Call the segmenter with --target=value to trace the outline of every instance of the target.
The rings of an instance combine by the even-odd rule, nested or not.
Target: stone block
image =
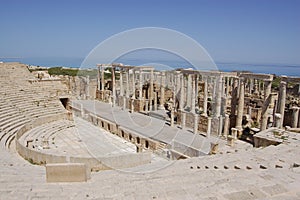
[[[47,164],[46,167],[46,178],[47,182],[86,182],[89,176],[88,173],[86,165],[83,163],[55,163],[51,164]]]

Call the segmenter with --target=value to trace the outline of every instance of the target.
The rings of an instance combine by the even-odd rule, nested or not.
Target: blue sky
[[[129,29],[141,27],[161,27],[173,29],[181,32],[191,37],[197,41],[205,48],[215,61],[225,62],[284,64],[293,64],[300,65],[300,0],[294,0],[175,0],[171,1],[155,0],[151,1],[143,0],[102,0],[96,1],[90,0],[74,1],[30,1],[0,0],[0,58],[9,57],[76,57],[83,58],[99,43],[112,35]]]

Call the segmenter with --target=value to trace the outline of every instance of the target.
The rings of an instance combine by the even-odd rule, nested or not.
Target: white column
[[[128,100],[130,96],[129,81],[129,69],[127,69],[126,72],[126,97]]]
[[[237,113],[236,124],[236,130],[237,128],[240,132],[242,129],[242,121],[243,117],[244,103],[244,84],[243,80],[240,80],[240,85],[238,105]]]
[[[152,111],[153,109],[153,101],[152,103],[153,99],[153,77],[154,79],[153,74],[153,70],[151,70],[150,73],[150,84],[149,99],[149,110]]]
[[[283,127],[285,107],[286,97],[286,85],[287,83],[283,81],[281,81],[280,86],[280,95],[278,99],[279,99],[279,113],[281,114],[281,118],[280,127],[281,128]]]
[[[260,126],[261,130],[266,130],[267,126],[268,118],[268,113],[269,115],[268,111],[270,100],[271,99],[268,99],[271,93],[271,91],[272,81],[266,80],[264,86],[265,86],[264,91],[264,102],[262,110],[261,127]]]
[[[194,129],[193,131],[196,135],[198,132],[198,123],[199,125],[198,118],[198,114],[194,113],[194,125],[193,129]]]
[[[139,70],[139,100],[142,100],[143,94],[142,95],[143,87],[143,77],[142,70]]]
[[[112,106],[115,106],[116,100],[116,89],[115,74],[115,69],[116,68],[112,67],[112,99],[113,97],[112,102]]]
[[[208,119],[207,124],[207,130],[206,137],[209,138],[211,134],[211,124],[212,118],[210,117],[206,118]]]
[[[135,99],[135,71],[136,70],[132,69],[132,99]]]
[[[230,121],[229,116],[228,114],[225,114],[224,127],[223,135],[226,137],[228,136],[229,126]]]
[[[217,79],[216,83],[217,83],[216,97],[215,110],[215,116],[218,117],[220,116],[221,112],[221,104],[222,88],[222,76],[219,76]]]
[[[203,97],[203,101],[204,99],[203,104],[203,112],[204,116],[207,116],[207,105],[208,91],[208,86],[207,77],[204,77],[204,87],[203,91],[204,89],[203,93],[204,91]]]
[[[184,105],[184,76],[185,75],[181,74],[179,75],[181,79],[180,84],[180,97],[179,110],[183,111]]]
[[[164,89],[165,83],[165,73],[163,72],[161,72],[161,78],[160,91],[161,95],[160,93],[160,103],[159,108],[160,110],[164,110],[165,109],[164,106],[164,101],[165,101],[164,97],[164,93],[165,87]]]
[[[194,113],[195,113],[195,100],[196,102],[195,98],[196,94],[195,95],[195,91],[196,93],[195,88],[196,90],[195,85],[195,75],[193,74],[191,78],[192,79],[191,81],[193,82],[191,83],[192,85],[191,101],[191,112]]]
[[[187,85],[187,92],[186,96],[187,100],[187,107],[191,108],[191,100],[192,86],[191,74],[188,74]]]
[[[122,70],[118,71],[120,72],[120,81],[119,79],[120,83],[120,96],[124,96],[124,92],[123,83],[123,75]]]

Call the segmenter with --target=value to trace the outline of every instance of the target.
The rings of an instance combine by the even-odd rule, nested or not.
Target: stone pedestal
[[[281,122],[282,120],[281,119],[282,117],[280,113],[276,113],[275,116],[275,127],[280,128],[281,128]]]
[[[233,139],[237,140],[239,129],[235,128],[231,128],[231,134],[233,138]]]

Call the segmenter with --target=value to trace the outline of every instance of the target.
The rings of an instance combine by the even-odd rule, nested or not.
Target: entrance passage
[[[69,105],[69,98],[60,98],[60,102],[61,102],[65,109],[70,110]]]

